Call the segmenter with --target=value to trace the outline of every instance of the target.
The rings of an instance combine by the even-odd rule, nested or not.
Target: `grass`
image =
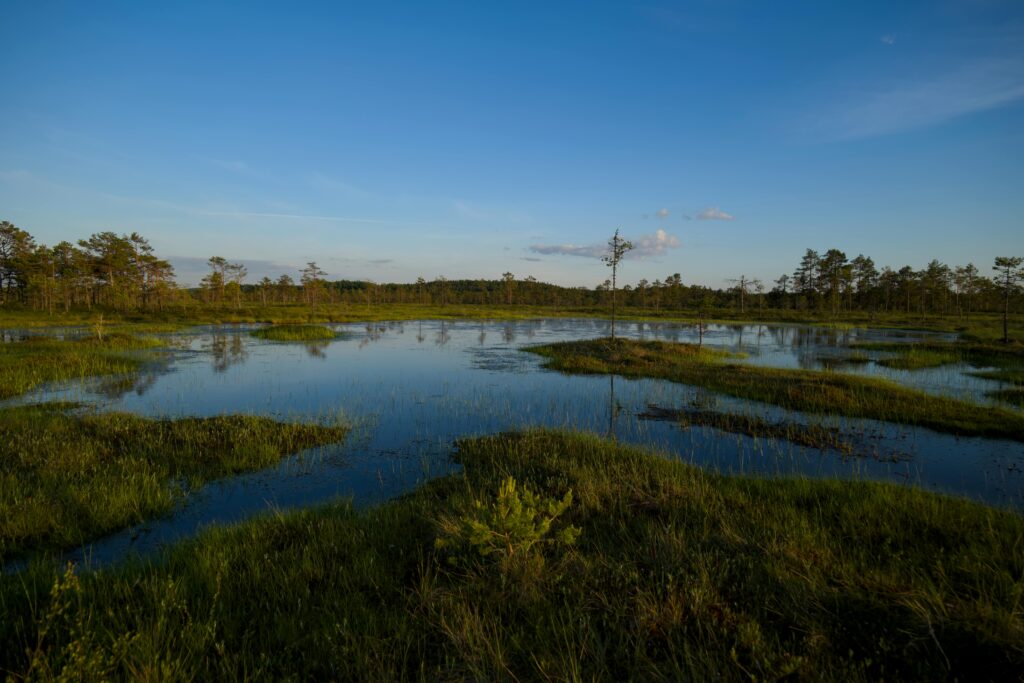
[[[212,306],[193,301],[156,311],[129,313],[96,309],[89,311],[79,310],[51,315],[17,306],[0,306],[0,327],[24,328],[63,325],[92,325],[100,315],[116,329],[130,329],[140,325],[155,331],[168,331],[188,325],[228,323],[293,323],[297,324],[440,319],[481,319],[504,320],[568,317],[607,318],[611,311],[602,306],[546,305],[448,304],[387,303],[369,306],[362,304],[322,304],[314,308],[301,304],[266,304],[245,303],[241,306]],[[996,346],[1002,334],[1001,316],[993,313],[974,314],[968,319],[953,316],[866,312],[843,312],[836,316],[820,311],[801,311],[789,309],[751,309],[742,313],[730,308],[718,308],[703,316],[705,323],[740,324],[791,324],[823,326],[833,329],[850,329],[855,327],[913,329],[958,333],[975,341]],[[621,320],[696,323],[699,311],[693,309],[619,307]],[[1016,339],[1024,339],[1024,315],[1014,314],[1010,318],[1010,335]]]
[[[206,680],[743,680],[1015,680],[1024,668],[1024,624],[1020,607],[1024,586],[1024,521],[1018,514],[911,488],[866,482],[736,478],[716,475],[649,453],[585,435],[532,432],[463,441],[457,452],[463,473],[430,483],[404,498],[358,513],[345,503],[310,511],[271,515],[229,528],[218,528],[164,553],[159,560],[90,573],[37,564],[21,575],[0,577],[0,671],[32,678]],[[580,529],[575,543],[550,543],[484,556],[437,546],[452,520],[479,519],[509,476],[547,501],[573,497],[550,534]]]
[[[0,443],[4,443],[4,454],[0,461],[0,561],[26,551],[64,549],[165,513],[183,500],[189,490],[215,478],[266,467],[285,455],[310,447],[342,440],[347,432],[343,427],[277,422],[268,418],[236,415],[207,418],[149,419],[122,413],[69,412],[66,403],[0,409]]]
[[[957,354],[949,351],[943,351],[921,348],[916,345],[910,345],[911,347],[893,357],[878,360],[877,365],[889,368],[911,370],[940,367],[958,362],[960,358]]]
[[[639,415],[640,419],[669,421],[678,423],[681,427],[699,426],[710,427],[720,431],[744,435],[760,439],[777,440],[784,440],[797,445],[819,449],[833,449],[845,454],[853,454],[854,447],[851,441],[843,437],[838,429],[814,424],[804,424],[788,421],[771,421],[756,416],[721,412],[696,408],[676,409],[668,409],[652,405]]]
[[[101,375],[121,375],[133,373],[145,362],[145,357],[133,352],[142,349],[149,349],[162,345],[158,339],[150,337],[139,337],[123,333],[106,334],[101,338],[91,336],[73,340],[64,340],[48,337],[29,337],[22,341],[0,344],[0,399],[11,398],[49,382]]]
[[[1006,409],[983,406],[955,399],[930,395],[886,380],[830,372],[760,367],[729,362],[720,354],[692,345],[654,341],[644,342],[624,340],[595,339],[530,347],[525,350],[547,357],[546,367],[568,373],[616,374],[627,377],[652,377],[702,387],[725,394],[806,412],[865,418],[915,425],[960,435],[997,437],[1024,441],[1024,415]]]
[[[1018,387],[996,390],[986,393],[990,397],[1024,408],[1024,387]]]
[[[917,356],[926,361],[930,359],[936,362],[915,366],[910,362],[912,367],[930,367],[958,362],[964,362],[976,367],[1011,367],[1024,365],[1024,344],[1018,343],[1003,344],[996,342],[962,341],[947,342],[939,341],[924,341],[915,343],[883,342],[858,342],[851,345],[855,348],[869,350],[894,352],[898,355],[896,359],[888,359],[898,364],[890,367],[897,367],[901,357]]]
[[[305,341],[317,341],[333,339],[338,336],[335,331],[322,325],[305,325],[274,325],[252,331],[251,336],[261,339],[282,342]]]
[[[1020,385],[1024,385],[1024,368],[1004,368],[999,369],[971,372],[970,374],[976,377],[987,379],[1000,381],[1011,384]]]
[[[870,364],[874,360],[863,351],[853,351],[847,355],[840,357],[828,355],[819,356],[818,360],[824,368],[831,370],[851,366],[858,366]]]

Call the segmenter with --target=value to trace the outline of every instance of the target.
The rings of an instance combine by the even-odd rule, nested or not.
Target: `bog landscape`
[[[994,680],[1024,678],[1024,237],[1024,59],[1020,10],[998,4],[851,8],[588,5],[555,20],[538,7],[277,8],[256,5],[45,9],[44,4],[0,9],[0,33],[11,47],[0,74],[24,101],[0,106],[10,121],[0,138],[0,374],[0,675],[9,680]],[[882,68],[910,81],[876,81],[839,113],[830,95],[816,126],[755,122],[722,99],[697,103],[683,94],[724,74],[750,86],[756,111],[775,118],[808,79]],[[759,72],[790,94],[779,100],[755,86]],[[662,82],[651,112],[635,97]],[[746,46],[722,49],[710,35],[725,33]],[[268,98],[265,85],[295,98]]]

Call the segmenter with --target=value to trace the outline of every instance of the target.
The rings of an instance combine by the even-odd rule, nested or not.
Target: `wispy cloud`
[[[880,37],[880,42],[886,45],[891,45],[895,44],[896,40],[896,36],[892,34],[886,34]]]
[[[530,245],[529,250],[535,253],[546,255],[563,255],[578,256],[590,258],[599,258],[603,256],[607,253],[607,247],[604,245],[577,245],[569,243],[555,245]]]
[[[664,219],[666,218],[671,214],[667,208],[661,208],[655,213],[655,217],[659,219]]]
[[[817,126],[829,139],[855,139],[889,134],[937,125],[965,115],[1001,107],[1024,97],[1024,61],[1017,59],[985,59],[975,61],[955,69],[913,82],[894,83],[867,89],[857,95],[850,95],[821,114]]]
[[[491,219],[492,215],[473,207],[464,201],[458,200],[453,202],[453,208],[459,216],[472,220],[482,221]]]
[[[717,207],[709,207],[700,212],[696,216],[697,220],[723,220],[730,221],[736,219],[733,215],[721,210]]]
[[[635,248],[626,254],[626,258],[646,258],[660,255],[669,249],[680,247],[679,239],[659,228],[655,233],[630,239]],[[585,245],[566,244],[554,245],[542,245],[538,244],[528,247],[531,252],[546,255],[559,255],[576,256],[588,258],[601,258],[608,253],[607,244]]]
[[[343,195],[353,197],[369,197],[373,194],[342,179],[319,172],[313,172],[310,176],[310,183],[313,188],[325,193],[339,195]]]
[[[215,166],[235,173],[247,175],[256,175],[257,173],[250,165],[243,161],[237,160],[227,160],[211,158],[204,158],[205,161]]]

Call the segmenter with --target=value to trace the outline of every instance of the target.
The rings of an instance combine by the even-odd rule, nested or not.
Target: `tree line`
[[[38,242],[27,232],[5,221],[0,222],[0,305],[22,305],[49,312],[99,306],[124,311],[159,310],[172,305],[203,305],[240,307],[244,304],[361,304],[370,306],[395,303],[444,305],[461,304],[578,307],[610,306],[614,295],[622,306],[656,312],[734,308],[743,314],[751,310],[784,309],[832,315],[855,311],[969,316],[973,311],[1002,312],[1020,299],[1021,259],[1013,257],[997,258],[990,277],[973,264],[950,266],[933,259],[919,270],[909,266],[878,268],[870,257],[859,255],[850,259],[838,248],[820,253],[808,248],[791,273],[782,274],[768,286],[758,279],[740,275],[729,280],[730,286],[720,289],[684,284],[680,273],[615,288],[610,278],[594,287],[564,287],[505,272],[495,279],[418,278],[414,283],[381,283],[341,279],[333,280],[314,262],[308,263],[297,280],[286,274],[249,283],[246,266],[215,255],[208,260],[209,272],[197,287],[178,287],[171,264],[155,255],[147,239],[138,234],[97,233],[74,244],[64,241],[51,248]]]
[[[104,306],[121,310],[135,310],[161,308],[169,303],[176,291],[173,269],[168,261],[158,258],[147,240],[138,234],[118,235],[113,232],[99,232],[74,244],[64,241],[52,247],[37,243],[30,234],[3,220],[0,224],[0,303],[20,303],[51,312],[58,308],[68,311],[74,306]]]

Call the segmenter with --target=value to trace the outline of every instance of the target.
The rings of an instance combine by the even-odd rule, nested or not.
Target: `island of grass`
[[[701,387],[725,394],[806,412],[864,418],[921,426],[958,435],[986,436],[1024,441],[1024,415],[1007,409],[980,405],[946,397],[935,396],[901,386],[887,380],[830,372],[762,367],[730,362],[726,354],[693,345],[655,341],[612,340],[604,338],[529,347],[524,349],[548,358],[545,367],[568,373],[613,374],[628,377],[652,377]]]
[[[647,409],[637,417],[642,420],[655,420],[675,423],[683,428],[707,426],[720,431],[744,435],[759,439],[784,440],[796,445],[819,449],[832,449],[847,455],[855,453],[852,440],[835,428],[817,424],[803,424],[790,421],[771,421],[757,416],[722,412],[692,408],[677,409],[648,405]]]
[[[320,325],[282,324],[284,325],[273,325],[252,331],[251,336],[264,340],[286,342],[321,341],[337,338],[338,333],[330,328]]]
[[[62,403],[0,409],[0,441],[5,452],[0,460],[0,562],[27,551],[65,549],[170,511],[190,490],[214,478],[267,467],[286,455],[319,445],[341,441],[347,432],[344,427],[279,422],[263,417],[234,415],[206,418],[149,419],[123,413],[87,412]]]
[[[856,342],[850,346],[857,349],[893,352],[896,356],[878,361],[879,365],[902,369],[915,369],[935,367],[961,362],[977,367],[992,367],[1004,369],[1024,369],[1024,345],[1017,343],[1006,344],[989,341],[942,341],[928,340],[917,342]]]
[[[987,393],[988,396],[1024,408],[1024,387],[1019,386],[1015,387],[991,391]]]
[[[711,474],[648,452],[585,435],[529,431],[461,442],[456,452],[464,470],[379,507],[357,513],[347,504],[259,518],[236,526],[212,530],[151,560],[91,573],[38,564],[19,575],[0,577],[0,669],[18,676],[133,679],[157,671],[176,679],[433,680],[1015,680],[1024,669],[1024,617],[1018,607],[1024,588],[1024,518],[1013,512],[900,486],[865,482],[738,478]],[[524,510],[545,520],[562,511],[547,530],[524,524],[494,543],[501,509],[521,519]],[[465,528],[474,519],[481,546],[453,544],[450,530]]]
[[[161,346],[160,340],[152,337],[140,337],[121,333],[89,336],[78,339],[65,340],[44,336],[34,336],[21,341],[0,344],[0,400],[22,394],[48,382],[76,379],[91,376],[133,374],[146,360],[146,356],[132,352]]]

